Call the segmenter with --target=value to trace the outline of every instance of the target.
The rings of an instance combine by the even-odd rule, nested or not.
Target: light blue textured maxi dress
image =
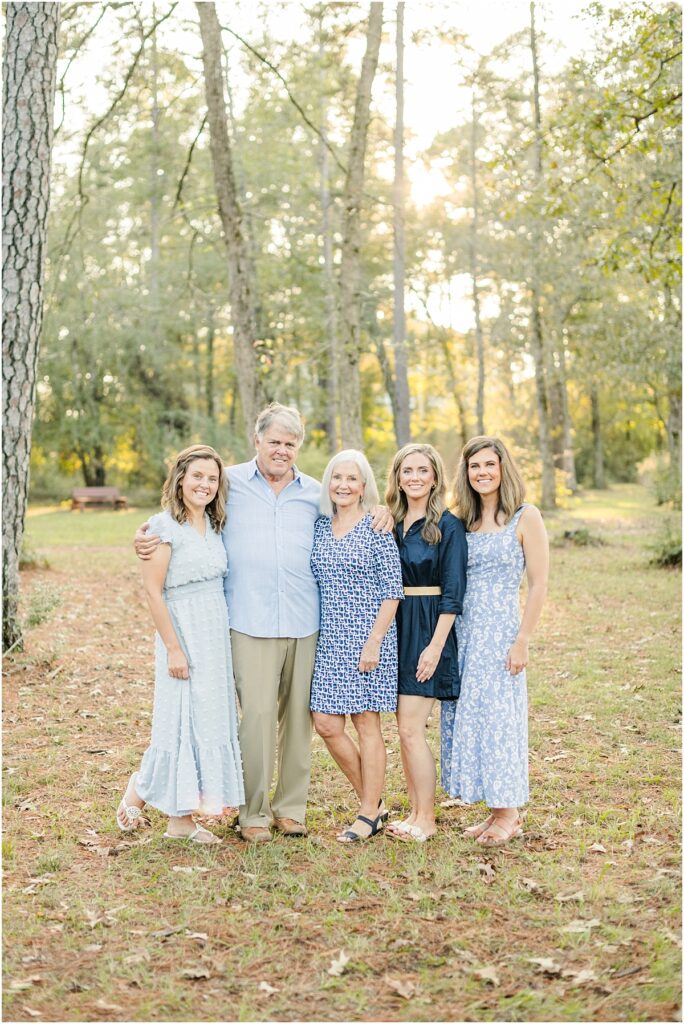
[[[521,506],[501,532],[468,533],[467,584],[462,614],[456,621],[461,678],[459,701],[443,703],[441,707],[441,785],[451,795],[471,804],[483,800],[490,807],[518,807],[529,800],[528,765],[528,714],[525,670],[513,677],[506,669],[507,654],[518,633],[520,619],[519,588],[525,568],[523,549],[516,535],[516,527],[525,506]]]
[[[227,558],[221,535],[215,533],[205,515],[206,532],[203,538],[189,523],[178,524],[166,510],[150,519],[150,532],[172,547],[163,593],[178,639],[189,663],[189,680],[173,678],[168,673],[166,648],[159,635],[155,635],[155,687],[151,743],[143,757],[135,784],[139,797],[169,816],[183,816],[196,811],[213,814],[244,802],[244,794],[227,610],[223,587]]]

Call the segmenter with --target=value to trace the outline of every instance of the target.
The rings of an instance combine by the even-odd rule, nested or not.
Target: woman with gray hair
[[[399,555],[392,535],[374,532],[368,512],[378,501],[377,485],[366,457],[357,450],[344,450],[332,458],[324,472],[321,495],[321,517],[316,523],[310,564],[321,594],[321,620],[311,692],[311,707],[316,730],[357,794],[360,806],[354,824],[336,837],[341,844],[367,840],[379,832],[387,817],[382,801],[386,762],[386,752],[381,730],[380,712],[397,710],[397,638],[394,617],[403,595]],[[350,715],[358,736],[358,746],[346,731],[346,715]]]

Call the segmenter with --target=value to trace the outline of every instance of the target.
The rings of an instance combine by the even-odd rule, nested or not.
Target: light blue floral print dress
[[[489,807],[518,807],[529,800],[527,695],[525,671],[513,677],[506,669],[507,654],[518,633],[520,619],[519,588],[525,568],[523,549],[516,535],[516,528],[525,506],[521,506],[501,532],[467,533],[468,555],[467,584],[462,615],[456,621],[461,677],[461,693],[457,703],[444,703],[441,707],[441,784],[450,795],[470,804],[484,800]]]
[[[214,532],[207,516],[204,538],[189,523],[178,524],[166,510],[150,519],[150,532],[171,546],[171,557],[162,594],[189,665],[189,680],[173,678],[168,674],[167,650],[159,635],[155,635],[155,688],[151,743],[145,753],[134,785],[139,797],[169,816],[183,816],[196,811],[213,814],[244,802],[244,795],[227,609],[223,587],[228,562],[221,535]]]

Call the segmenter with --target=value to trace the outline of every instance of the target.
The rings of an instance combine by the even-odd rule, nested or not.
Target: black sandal
[[[382,814],[372,820],[360,814],[354,819],[362,821],[370,826],[371,832],[367,835],[362,835],[353,831],[352,829],[348,829],[336,837],[339,843],[346,844],[364,841],[369,839],[378,834],[382,829]]]

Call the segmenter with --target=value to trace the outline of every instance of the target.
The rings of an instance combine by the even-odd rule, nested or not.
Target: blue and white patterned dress
[[[188,523],[178,524],[167,510],[151,518],[149,531],[171,546],[171,557],[162,594],[180,643],[189,663],[189,680],[173,678],[168,673],[167,650],[158,633],[155,637],[155,686],[151,744],[145,753],[135,783],[136,793],[152,806],[171,816],[183,816],[196,811],[215,814],[244,802],[244,795],[227,608],[222,585],[228,562],[221,535],[214,531],[207,516],[204,538]]]
[[[525,506],[521,506],[501,532],[468,533],[467,585],[462,615],[456,620],[461,677],[461,693],[457,703],[444,703],[441,707],[441,785],[451,795],[469,804],[484,800],[489,807],[518,807],[529,799],[528,768],[528,731],[526,674],[511,675],[506,669],[507,654],[517,635],[520,621],[519,588],[525,568],[523,549],[516,535],[516,527]]]
[[[311,710],[329,714],[353,714],[368,711],[395,711],[397,706],[398,667],[396,623],[392,623],[381,645],[379,666],[371,672],[359,672],[358,665],[362,649],[370,633],[383,600],[403,598],[400,558],[393,535],[373,532],[370,516],[366,516],[342,538],[333,536],[331,518],[320,517],[315,525],[311,567],[321,591],[321,620],[311,692]]]

